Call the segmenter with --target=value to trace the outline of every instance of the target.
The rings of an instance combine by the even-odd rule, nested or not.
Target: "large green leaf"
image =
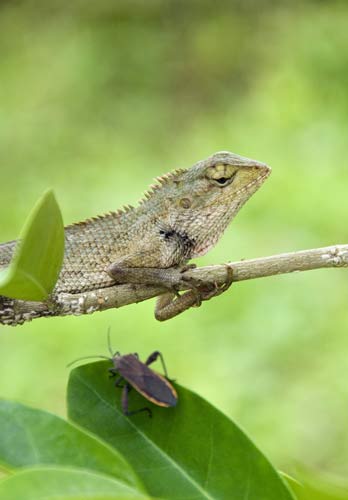
[[[294,498],[281,478],[267,460],[248,438],[234,423],[204,400],[186,389],[177,386],[179,399],[177,408],[159,408],[149,403],[133,390],[130,395],[131,409],[150,405],[154,417],[149,419],[146,413],[140,413],[129,418],[124,416],[120,408],[120,393],[108,377],[107,362],[99,362],[78,367],[71,372],[68,389],[68,406],[69,418],[100,436],[120,451],[133,466],[151,495],[169,499],[207,498],[211,499],[288,500]]]
[[[54,415],[47,412],[31,408],[15,402],[0,400],[0,464],[9,469],[14,469],[26,466],[45,465],[59,465],[79,467],[96,471],[111,475],[132,486],[141,487],[138,479],[132,468],[117,451],[99,440],[73,425]]]
[[[61,467],[40,467],[36,468],[25,469],[1,481],[0,482],[0,500],[102,500],[144,500],[149,499],[149,497],[121,482],[112,477],[90,471],[78,469]]]
[[[18,245],[10,266],[0,272],[0,294],[11,298],[35,301],[45,300],[53,289],[57,280],[64,256],[64,228],[60,210],[52,191],[46,192],[37,203],[29,216],[21,233]]]

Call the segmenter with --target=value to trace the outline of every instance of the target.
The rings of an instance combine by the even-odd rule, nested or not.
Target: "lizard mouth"
[[[259,176],[248,183],[241,188],[237,190],[232,192],[226,196],[226,199],[230,199],[248,192],[252,190],[253,187],[257,188],[261,185],[263,184],[263,183],[270,174],[271,172],[271,168],[267,166],[262,167],[264,170]],[[210,207],[214,207],[216,204],[216,200],[215,200],[210,203],[204,206],[207,208]],[[240,207],[244,204],[246,200],[244,200],[241,204],[240,202]]]
[[[231,194],[229,203],[228,201],[225,206],[225,210],[222,216],[224,220],[222,224],[223,227],[219,233],[215,233],[214,237],[211,236],[211,230],[206,236],[193,250],[194,257],[202,256],[208,252],[216,243],[228,225],[253,193],[264,181],[271,173],[271,167],[265,167],[258,177]],[[213,207],[216,206],[216,202],[207,206]],[[232,202],[231,198],[235,198]],[[247,195],[243,196],[244,192]]]
[[[251,188],[257,187],[261,185],[271,173],[271,168],[267,166],[268,167],[264,167],[265,170],[255,179],[254,179],[240,189],[235,192],[234,195],[242,194],[251,190]]]

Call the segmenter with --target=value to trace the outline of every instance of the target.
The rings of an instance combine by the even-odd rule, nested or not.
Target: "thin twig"
[[[336,245],[327,247],[287,253],[279,254],[272,256],[234,262],[228,264],[233,270],[233,281],[240,281],[276,275],[322,268],[341,267],[348,267],[348,245]],[[225,266],[209,266],[192,270],[187,272],[188,275],[192,274],[195,278],[210,281],[215,279],[219,283],[225,279],[226,275]]]
[[[280,254],[273,256],[227,263],[233,270],[233,278],[235,282],[269,276],[322,268],[329,268],[348,267],[348,245],[336,245],[327,247]],[[76,302],[76,314],[90,313],[95,311],[121,307],[125,305],[146,300],[169,291],[163,287],[131,284],[123,284],[101,289],[96,291],[77,294],[61,294],[57,297],[58,303],[55,307],[55,313],[60,315],[71,314],[71,305]],[[227,274],[226,265],[215,265],[187,270],[185,276],[204,283],[211,282],[221,286],[226,280]],[[190,287],[183,285],[180,289],[184,290]]]

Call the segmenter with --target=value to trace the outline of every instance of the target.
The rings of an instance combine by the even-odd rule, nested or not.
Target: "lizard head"
[[[197,163],[187,170],[179,170],[162,179],[161,196],[157,197],[158,204],[157,208],[165,217],[166,230],[172,231],[186,243],[187,259],[203,255],[214,246],[228,225],[243,205],[261,185],[269,175],[271,170],[266,164],[227,152],[218,152],[208,158]]]

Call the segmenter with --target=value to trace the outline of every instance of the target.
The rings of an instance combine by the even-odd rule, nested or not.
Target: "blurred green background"
[[[117,208],[126,202],[135,204],[154,177],[178,167],[186,167],[222,148],[269,163],[273,168],[272,176],[243,209],[216,248],[197,262],[202,265],[348,242],[348,164],[348,2],[198,1],[122,1],[100,0],[96,2],[17,1],[0,3],[0,241],[15,239],[31,207],[47,187],[54,187],[66,224]],[[106,330],[111,325],[114,347],[125,353],[136,351],[143,357],[157,348],[164,352],[170,375],[209,400],[237,421],[277,466],[291,472],[298,463],[344,476],[348,475],[348,282],[346,270],[323,270],[236,284],[226,294],[161,325],[153,317],[154,300],[89,316],[38,320],[15,329],[0,327],[0,395],[65,415],[66,364],[77,356],[106,352]]]

